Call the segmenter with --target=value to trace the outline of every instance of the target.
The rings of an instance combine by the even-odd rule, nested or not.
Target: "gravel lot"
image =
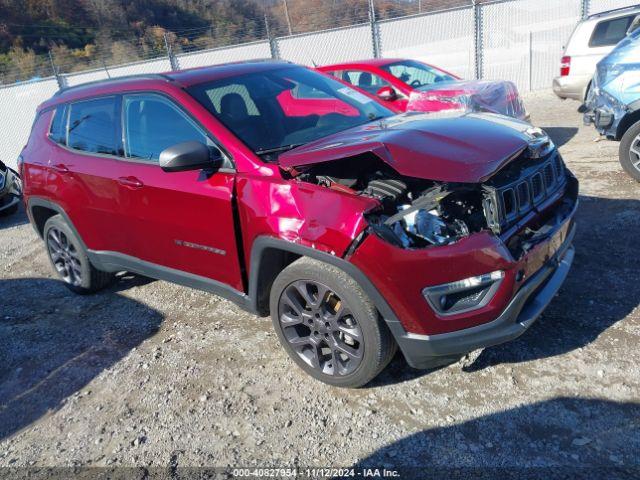
[[[0,466],[137,466],[141,467],[234,466],[314,466],[545,467],[599,467],[631,469],[640,475],[640,351],[640,295],[638,241],[640,234],[640,186],[623,173],[617,159],[617,143],[596,141],[595,129],[582,126],[575,102],[562,102],[546,91],[525,97],[534,123],[548,130],[581,183],[575,265],[563,289],[541,319],[519,340],[477,353],[452,366],[431,372],[411,370],[399,355],[373,385],[356,391],[331,388],[315,381],[296,368],[278,344],[269,319],[253,317],[219,297],[158,281],[127,275],[101,294],[83,297],[73,295],[54,277],[43,248],[23,212],[0,221]]]

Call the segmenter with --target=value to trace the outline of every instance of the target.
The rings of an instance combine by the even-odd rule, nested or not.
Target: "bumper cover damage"
[[[421,335],[404,332],[399,324],[392,322],[388,323],[406,359],[412,367],[421,369],[432,368],[449,363],[474,350],[504,343],[521,336],[538,318],[554,297],[564,282],[572,265],[574,254],[572,242],[575,231],[575,226],[557,253],[521,287],[502,313],[493,321],[465,329],[443,334],[429,335]]]

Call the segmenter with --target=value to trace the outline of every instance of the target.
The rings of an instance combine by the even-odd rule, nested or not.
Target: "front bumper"
[[[589,125],[593,124],[599,133],[606,136],[610,139],[617,139],[617,130],[620,123],[626,112],[618,109],[600,108],[596,108],[583,114],[583,121],[584,125]]]
[[[421,335],[403,332],[395,332],[395,337],[408,363],[415,368],[432,368],[452,361],[471,351],[496,345],[515,339],[524,333],[537,319],[554,297],[566,279],[574,258],[574,250],[572,243],[575,232],[574,225],[565,241],[555,255],[522,286],[502,313],[493,321],[473,327],[449,333],[433,335]]]
[[[423,249],[404,249],[390,245],[374,235],[368,235],[350,259],[372,282],[394,313],[384,318],[409,364],[417,368],[429,368],[448,363],[473,350],[505,342],[522,334],[547,305],[564,280],[573,257],[574,216],[577,208],[578,181],[570,174],[567,186],[561,196],[551,199],[552,205],[540,209],[533,221],[525,221],[514,227],[519,233],[506,232],[502,238],[486,232],[477,233],[448,246]],[[465,311],[444,316],[428,305],[423,293],[424,287],[435,286],[500,270],[504,273],[501,283],[490,300],[472,311]],[[533,237],[525,233],[534,231]]]

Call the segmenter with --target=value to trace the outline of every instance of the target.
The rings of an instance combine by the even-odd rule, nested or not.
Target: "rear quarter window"
[[[61,105],[56,108],[54,113],[49,132],[49,138],[56,143],[63,145],[66,145],[66,137],[67,115],[67,109],[66,105]]]
[[[635,17],[635,15],[628,16],[601,21],[597,24],[590,39],[589,46],[594,47],[613,46],[620,42],[625,36]]]

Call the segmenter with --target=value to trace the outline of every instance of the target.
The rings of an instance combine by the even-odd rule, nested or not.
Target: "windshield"
[[[414,88],[419,89],[423,87],[428,87],[437,83],[455,81],[456,78],[434,67],[412,60],[404,60],[397,62],[388,64],[381,67],[384,70],[388,72],[401,81]]]
[[[286,66],[282,68],[235,76],[197,85],[188,89],[190,94],[258,155],[265,155],[267,161],[275,154],[358,125],[389,116],[393,113],[367,96],[337,81],[317,72],[299,66]]]

